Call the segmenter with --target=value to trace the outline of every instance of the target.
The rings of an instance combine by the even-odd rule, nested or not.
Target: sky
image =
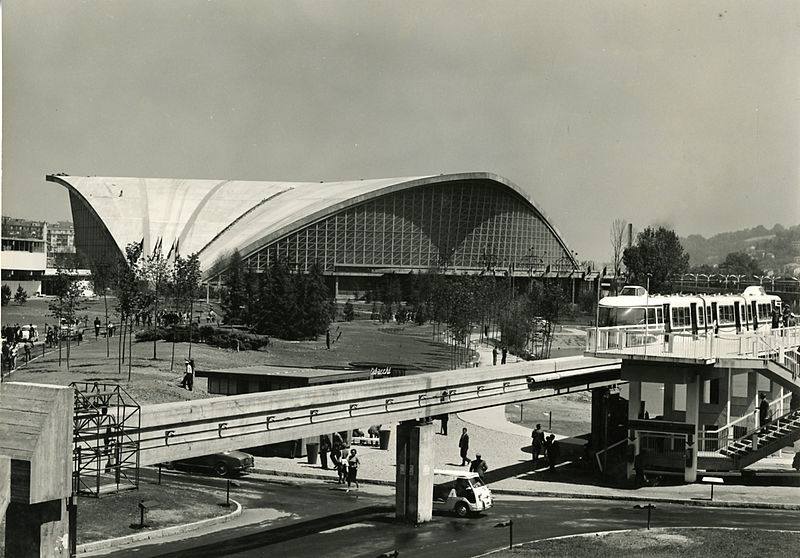
[[[758,226],[800,224],[800,79],[800,3],[796,1],[548,1],[204,0],[7,0],[2,3],[2,215],[53,221],[71,219],[67,192],[45,180],[45,174],[282,181],[335,181],[481,171],[499,174],[521,187],[548,217],[581,260],[608,261],[611,257],[610,229],[614,219],[624,219],[640,230],[648,225],[672,227],[680,236],[713,234]]]

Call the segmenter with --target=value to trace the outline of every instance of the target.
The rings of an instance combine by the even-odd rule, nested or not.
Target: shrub
[[[260,335],[242,331],[237,329],[230,329],[207,325],[199,326],[192,324],[192,341],[218,347],[245,350],[256,350],[269,344],[269,337],[265,335]],[[136,342],[142,342],[153,341],[153,339],[180,342],[189,342],[189,325],[179,325],[168,328],[158,328],[155,332],[151,329],[144,330],[136,334]]]

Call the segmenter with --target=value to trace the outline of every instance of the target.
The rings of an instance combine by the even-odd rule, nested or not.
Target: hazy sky
[[[44,180],[45,174],[304,181],[329,181],[475,171],[494,172],[520,185],[546,213],[581,259],[607,260],[610,256],[609,229],[614,218],[624,218],[640,229],[649,224],[672,226],[679,235],[718,233],[757,225],[800,224],[799,146],[800,116],[800,1],[708,2],[694,0],[570,2],[536,0],[375,1],[7,0],[3,3],[3,215],[53,220],[71,218],[66,192]]]

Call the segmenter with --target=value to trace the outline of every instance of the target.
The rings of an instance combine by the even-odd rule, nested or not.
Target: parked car
[[[214,474],[222,477],[245,474],[253,468],[254,464],[253,456],[244,452],[235,450],[201,456],[173,461],[167,465],[171,468],[187,471],[193,471]]]

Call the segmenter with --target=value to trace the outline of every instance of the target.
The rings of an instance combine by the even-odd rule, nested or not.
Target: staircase
[[[720,455],[733,460],[735,469],[741,469],[783,448],[792,444],[800,438],[800,410],[794,410],[772,421],[758,429],[732,442],[727,446],[719,450]]]

